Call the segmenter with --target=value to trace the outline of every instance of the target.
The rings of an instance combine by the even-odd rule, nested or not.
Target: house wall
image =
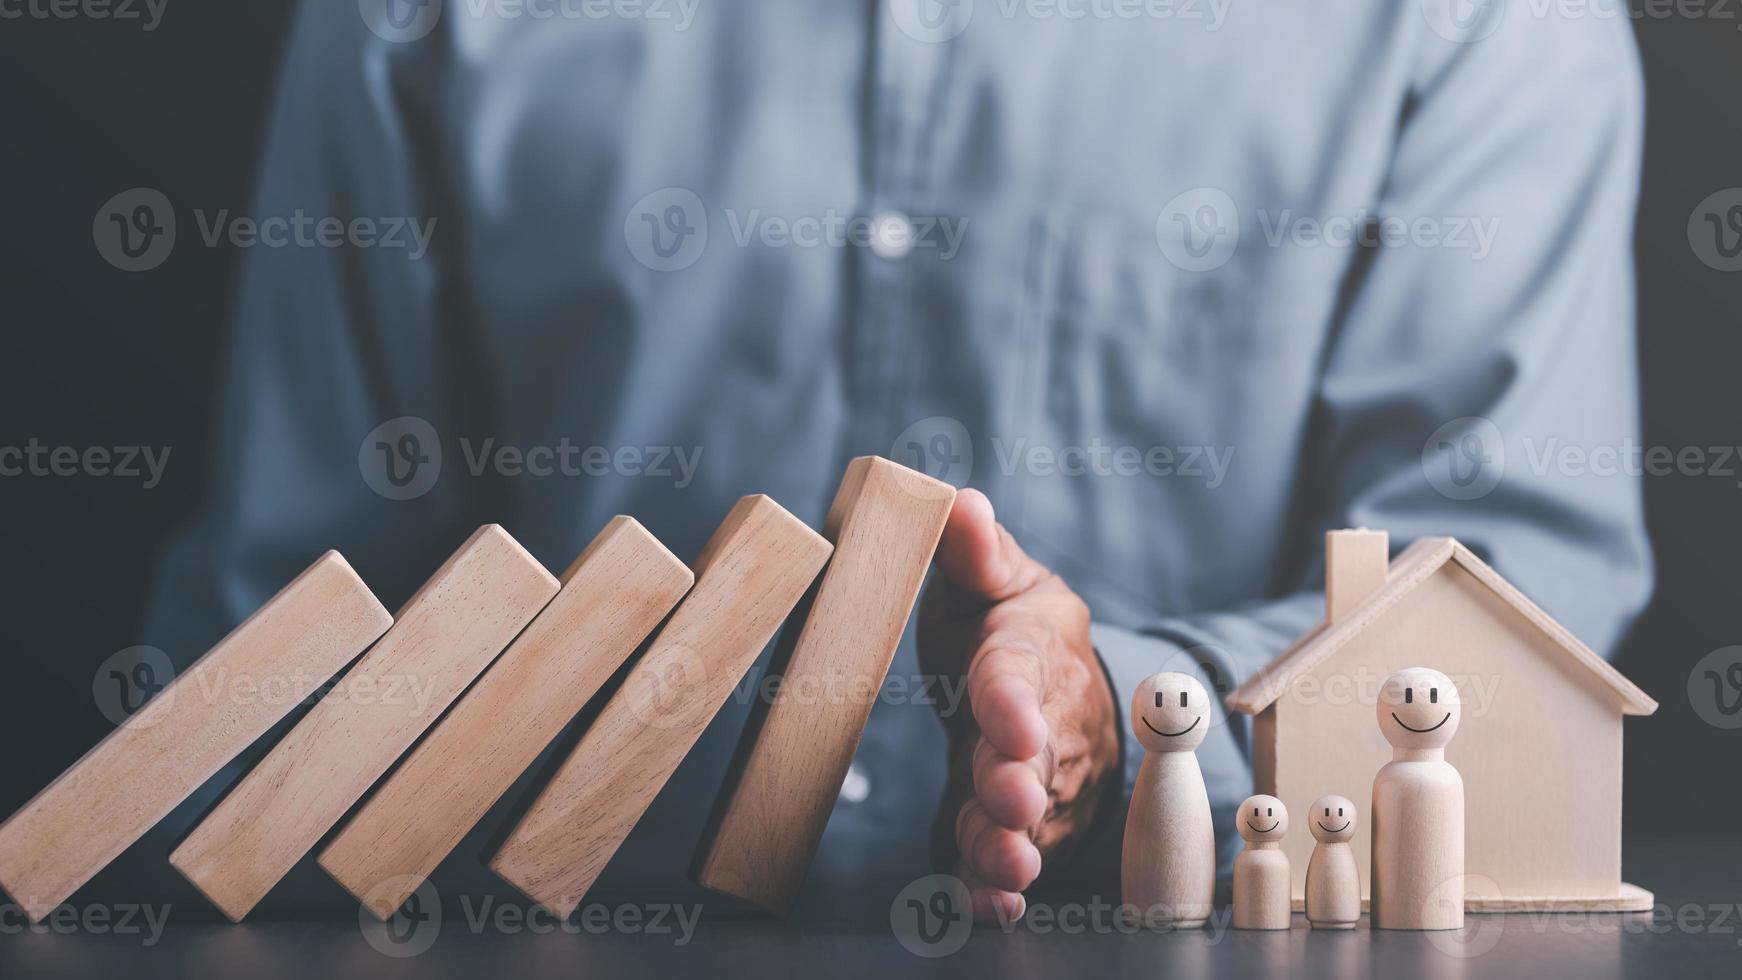
[[[1355,847],[1365,899],[1370,875],[1371,788],[1375,773],[1392,755],[1376,724],[1377,687],[1389,673],[1407,666],[1428,666],[1446,673],[1458,685],[1463,702],[1460,725],[1446,755],[1465,780],[1466,873],[1490,878],[1503,897],[1614,897],[1620,886],[1621,717],[1618,697],[1460,567],[1450,562],[1336,653],[1300,679],[1273,707],[1275,726],[1255,726],[1255,734],[1272,729],[1274,754],[1275,783],[1263,790],[1282,798],[1295,822],[1283,848],[1290,857],[1294,898],[1300,899],[1313,842],[1306,822],[1311,802],[1328,792],[1345,795],[1361,809]],[[1489,890],[1478,878],[1467,891]]]

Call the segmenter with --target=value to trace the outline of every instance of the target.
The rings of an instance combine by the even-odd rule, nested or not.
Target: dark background
[[[150,576],[166,542],[203,507],[237,252],[224,248],[182,248],[149,274],[126,274],[107,265],[92,246],[91,218],[113,193],[139,185],[161,189],[182,211],[246,208],[271,85],[293,5],[289,0],[171,0],[162,24],[151,34],[119,22],[0,21],[1,219],[4,228],[0,259],[0,445],[173,446],[164,483],[147,492],[135,480],[0,477],[0,630],[0,817],[11,813],[112,728],[92,702],[91,672],[109,654],[138,643]],[[1648,135],[1637,239],[1646,445],[1711,447],[1742,444],[1742,273],[1720,273],[1697,261],[1686,235],[1690,213],[1705,196],[1742,181],[1742,8],[1725,17],[1641,17],[1634,19],[1648,80]],[[1742,811],[1742,732],[1709,727],[1691,709],[1687,681],[1694,662],[1716,648],[1742,643],[1742,490],[1736,477],[1647,477],[1647,505],[1658,564],[1657,596],[1618,658],[1620,667],[1663,704],[1657,716],[1627,722],[1627,833],[1635,838],[1657,835],[1739,837],[1733,815]]]

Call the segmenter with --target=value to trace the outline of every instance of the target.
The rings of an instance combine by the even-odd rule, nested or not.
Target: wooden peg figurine
[[[1216,871],[1214,832],[1207,792],[1195,751],[1204,738],[1212,716],[1208,692],[1193,676],[1168,671],[1145,679],[1135,692],[1131,707],[1131,728],[1145,750],[1128,813],[1122,852],[1122,899],[1146,925],[1179,928],[1201,928],[1211,913]]]
[[[1380,689],[1376,714],[1383,734],[1393,747],[1393,760],[1381,768],[1373,784],[1371,896],[1372,923],[1375,928],[1425,930],[1459,929],[1464,923],[1464,792],[1461,774],[1445,760],[1445,749],[1459,725],[1461,699],[1447,676],[1429,668],[1406,668],[1388,677]]]
[[[1352,802],[1342,796],[1328,795],[1315,800],[1308,815],[1310,832],[1316,842],[1306,871],[1305,886],[1305,911],[1308,922],[1315,929],[1353,929],[1358,922],[1360,911],[1360,879],[1351,843],[1355,833],[1356,811]]]
[[[1245,799],[1236,815],[1236,826],[1245,843],[1245,849],[1236,856],[1233,872],[1233,893],[1232,926],[1237,929],[1256,930],[1287,930],[1291,924],[1290,889],[1290,862],[1280,847],[1288,827],[1288,813],[1282,802],[1273,796],[1256,795]]]

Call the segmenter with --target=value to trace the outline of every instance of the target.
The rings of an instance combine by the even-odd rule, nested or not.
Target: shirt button
[[[914,230],[911,220],[905,214],[895,211],[884,211],[876,214],[872,219],[870,241],[870,246],[875,255],[887,260],[900,259],[912,250]]]
[[[862,803],[868,798],[871,787],[870,781],[860,768],[857,762],[853,762],[850,766],[839,793],[840,799],[844,802],[850,804]]]

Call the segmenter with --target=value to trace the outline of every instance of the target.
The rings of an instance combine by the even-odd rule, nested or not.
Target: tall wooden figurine
[[[1208,692],[1193,676],[1168,671],[1148,678],[1137,687],[1131,707],[1131,723],[1135,736],[1145,749],[1129,808],[1122,851],[1122,899],[1147,925],[1180,928],[1202,927],[1211,913],[1216,873],[1216,852],[1209,800],[1195,752],[1212,718]]]
[[[1393,761],[1380,768],[1373,785],[1372,807],[1371,894],[1372,925],[1376,928],[1426,930],[1459,929],[1464,923],[1464,792],[1461,774],[1445,760],[1445,748],[1458,728],[1460,713],[1459,694],[1447,676],[1435,670],[1418,667],[1401,670],[1386,679],[1379,692],[1377,715],[1381,731],[1393,747]]]
[[[1279,799],[1266,795],[1255,795],[1245,800],[1236,814],[1236,827],[1245,842],[1245,847],[1235,858],[1232,883],[1232,926],[1237,929],[1260,930],[1287,930],[1291,924],[1290,891],[1290,864],[1287,856],[1281,849],[1281,842],[1288,829],[1288,812]]]
[[[1305,875],[1305,912],[1312,929],[1352,929],[1359,922],[1361,882],[1351,842],[1355,834],[1356,813],[1353,803],[1342,796],[1328,795],[1315,800],[1309,813],[1309,827],[1315,843]]]

